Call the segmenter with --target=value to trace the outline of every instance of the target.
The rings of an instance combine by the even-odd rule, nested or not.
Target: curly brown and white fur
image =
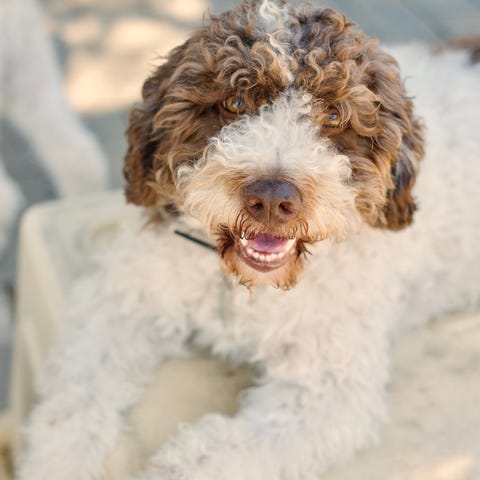
[[[186,210],[203,221],[217,238],[227,268],[248,283],[258,276],[247,270],[239,259],[235,247],[243,231],[248,235],[266,234],[297,239],[297,251],[279,277],[280,285],[293,285],[307,245],[326,237],[341,238],[355,226],[357,212],[372,226],[397,230],[410,225],[416,207],[411,191],[423,152],[422,128],[413,113],[413,106],[405,91],[396,61],[379,47],[378,42],[361,33],[342,15],[332,10],[318,7],[285,5],[278,8],[253,2],[216,17],[171,54],[166,62],[146,81],[143,91],[144,104],[132,112],[128,133],[129,149],[125,164],[126,196],[130,202],[155,209]],[[268,225],[255,221],[242,203],[242,190],[258,178],[281,178],[294,184],[301,193],[303,202],[300,215],[292,221]],[[316,149],[319,137],[324,138],[323,149],[343,154],[336,172],[323,171]],[[241,98],[246,104],[246,118],[225,114],[221,103],[230,96]],[[293,147],[310,143],[311,159],[289,152],[295,165],[283,165],[289,145]],[[324,126],[324,119],[334,108],[341,120],[337,127]],[[241,158],[233,151],[240,140],[246,149]],[[276,115],[279,129],[261,127],[271,124]],[[220,216],[218,211],[219,203],[226,205]],[[277,158],[277,149],[282,150],[283,158]]]
[[[72,301],[67,336],[51,357],[42,387],[42,402],[33,413],[28,433],[28,447],[18,475],[21,480],[84,480],[107,478],[106,461],[127,425],[126,413],[136,403],[159,362],[187,355],[197,347],[255,369],[255,384],[243,392],[236,416],[211,414],[182,428],[147,462],[138,480],[241,480],[318,479],[324,471],[376,440],[379,423],[386,418],[385,387],[389,374],[388,348],[391,338],[400,330],[451,310],[479,304],[480,271],[474,267],[480,263],[480,138],[476,129],[480,96],[478,67],[471,66],[466,52],[445,51],[435,55],[424,45],[397,47],[388,54],[334,10],[267,0],[253,1],[214,17],[172,53],[144,85],[142,105],[132,111],[125,168],[127,200],[146,208],[148,223],[141,214],[133,213],[113,246],[105,253],[101,270],[80,284]],[[173,234],[195,228],[216,243],[216,254]],[[410,76],[409,91],[415,92],[415,106],[426,126],[417,118],[394,56]]]

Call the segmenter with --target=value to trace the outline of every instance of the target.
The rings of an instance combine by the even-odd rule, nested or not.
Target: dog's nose
[[[266,223],[284,223],[297,217],[301,208],[302,202],[300,193],[296,187],[289,182],[270,180],[258,180],[245,187],[244,192],[244,200],[247,211],[257,220]]]

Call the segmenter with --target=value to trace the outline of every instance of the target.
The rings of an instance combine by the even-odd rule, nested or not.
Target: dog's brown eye
[[[341,124],[341,118],[339,113],[337,109],[332,109],[327,112],[327,113],[323,121],[323,126],[333,128],[338,128]]]
[[[246,109],[246,105],[245,101],[241,98],[236,96],[233,96],[229,97],[224,101],[222,105],[225,110],[230,113],[233,114],[237,115],[245,113]]]

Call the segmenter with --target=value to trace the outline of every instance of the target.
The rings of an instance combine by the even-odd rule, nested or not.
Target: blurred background
[[[125,148],[124,134],[129,109],[139,99],[142,83],[163,55],[186,38],[193,27],[200,24],[205,11],[217,13],[227,9],[236,2],[229,0],[40,0],[48,30],[52,38],[57,56],[61,66],[66,91],[69,102],[95,136],[106,154],[111,168],[110,188],[119,188],[122,184],[122,165]],[[331,0],[327,5],[342,11],[352,20],[358,23],[365,32],[387,43],[407,42],[417,40],[437,44],[457,37],[480,34],[480,0]],[[1,132],[0,153],[7,163],[6,168],[19,184],[28,202],[35,203],[55,197],[56,193],[46,174],[35,161],[35,152],[15,129],[7,121],[0,119]],[[0,260],[0,283],[13,287],[15,274],[16,236],[14,232],[7,250]],[[9,343],[0,341],[0,409],[4,406],[8,373]]]

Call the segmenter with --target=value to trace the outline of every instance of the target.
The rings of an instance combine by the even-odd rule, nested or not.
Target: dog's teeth
[[[281,259],[291,251],[293,247],[296,243],[296,239],[292,239],[288,240],[283,251],[278,252],[274,253],[262,253],[248,246],[249,242],[247,239],[240,237],[240,244],[244,247],[244,251],[249,257],[253,258],[259,262],[270,263],[277,261]]]

